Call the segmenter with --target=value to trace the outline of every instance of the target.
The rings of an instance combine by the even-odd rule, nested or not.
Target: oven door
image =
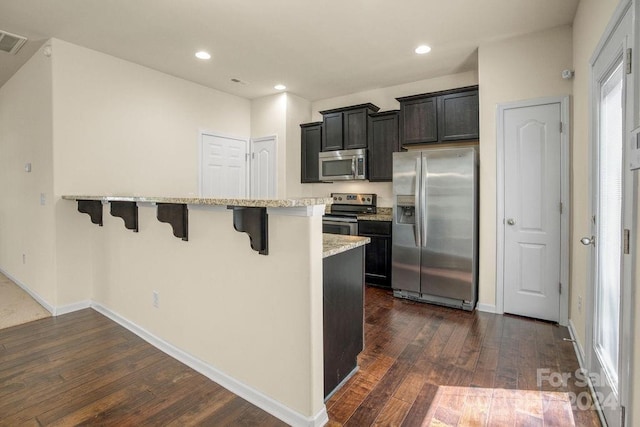
[[[350,235],[358,235],[358,227],[357,220],[350,219],[330,218],[323,218],[323,233],[335,234]]]

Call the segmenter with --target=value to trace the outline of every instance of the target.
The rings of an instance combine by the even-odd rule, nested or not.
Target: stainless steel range
[[[350,235],[358,235],[357,215],[365,213],[376,213],[376,209],[377,198],[376,194],[340,193],[332,193],[333,204],[331,206],[331,211],[323,216],[323,233]]]

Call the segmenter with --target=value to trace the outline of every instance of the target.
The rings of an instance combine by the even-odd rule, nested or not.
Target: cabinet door
[[[390,287],[391,283],[391,264],[390,260],[391,248],[391,239],[388,237],[375,237],[371,236],[371,243],[365,246],[365,281],[367,283]]]
[[[405,101],[401,102],[401,144],[407,144],[438,142],[437,97],[423,98]]]
[[[310,183],[319,182],[319,168],[318,155],[321,149],[322,135],[322,123],[318,123],[313,125],[301,125],[301,183]]]
[[[399,116],[396,111],[395,113],[369,117],[368,148],[368,153],[369,181],[392,181],[392,153],[399,151]]]
[[[439,121],[438,128],[440,141],[475,140],[479,138],[479,105],[478,90],[464,92],[440,96],[438,98],[439,106],[438,117]]]
[[[323,115],[323,123],[324,131],[322,134],[322,151],[326,151],[339,150],[343,149],[343,112],[337,112]]]
[[[344,127],[344,141],[343,148],[346,150],[350,149],[367,148],[367,133],[368,113],[368,109],[360,109],[356,110],[346,111],[343,113]]]
[[[365,246],[365,283],[387,287],[391,287],[391,252],[392,248],[391,229],[391,222],[379,221],[359,221],[359,235],[371,238],[371,242]]]

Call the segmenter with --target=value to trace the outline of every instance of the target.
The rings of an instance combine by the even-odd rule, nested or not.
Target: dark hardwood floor
[[[561,340],[569,336],[566,328],[521,318],[476,312],[472,313],[392,298],[388,291],[375,288],[366,288],[365,350],[359,357],[360,371],[327,402],[331,426],[405,425],[568,426],[600,426],[595,411],[572,408],[571,396],[587,392],[571,378],[565,386],[547,381],[537,384],[537,368],[547,368],[549,373],[574,373],[578,366],[571,343]],[[275,426],[283,423],[146,343],[141,339],[93,310],[82,311],[0,330],[0,426],[32,425],[36,426],[105,425],[129,426],[244,425]]]
[[[128,426],[244,425],[277,426],[285,424],[150,345],[132,333],[91,309],[87,309],[55,318],[50,318],[0,330],[0,426],[71,426],[75,425]]]
[[[502,316],[479,312],[474,313],[392,298],[389,291],[368,286],[366,293],[365,330],[365,349],[359,357],[360,371],[327,402],[331,426],[400,426],[438,425],[442,426],[600,426],[596,412],[590,409],[591,402],[586,388],[576,382],[575,371],[579,368],[572,344],[562,339],[570,337],[567,329],[547,323],[513,316]],[[565,385],[555,381],[562,372],[573,375]],[[549,369],[540,373],[540,382],[538,376],[538,368]]]

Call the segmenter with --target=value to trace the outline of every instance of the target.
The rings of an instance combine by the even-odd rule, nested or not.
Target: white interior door
[[[503,118],[504,154],[504,279],[503,304],[504,312],[558,322],[560,314],[561,202],[561,103],[557,103],[509,108],[505,110]]]
[[[250,192],[252,198],[277,198],[277,140],[275,136],[252,139],[251,144],[251,187]]]
[[[248,170],[247,165],[248,141],[244,139],[207,134],[202,133],[201,138],[201,162],[200,191],[202,197],[235,198],[247,198]]]
[[[632,13],[629,9],[609,36],[593,62],[593,120],[591,184],[592,201],[591,214],[591,235],[582,239],[582,243],[591,247],[590,297],[589,302],[590,312],[586,348],[587,362],[594,388],[607,424],[612,427],[624,425],[622,405],[628,373],[625,362],[628,358],[623,338],[623,332],[630,324],[628,315],[625,311],[625,290],[630,288],[631,260],[626,252],[623,237],[625,228],[630,228],[631,181],[631,173],[625,166],[625,141],[632,125],[632,106],[631,75],[626,73],[626,50],[630,41]]]

